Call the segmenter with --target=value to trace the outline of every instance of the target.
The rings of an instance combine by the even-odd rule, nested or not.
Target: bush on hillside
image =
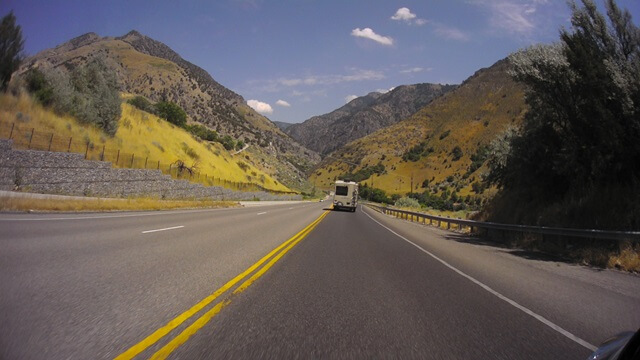
[[[149,100],[142,96],[135,96],[135,97],[128,100],[127,103],[128,103],[141,110],[152,114],[155,114],[155,108],[153,104]]]
[[[416,199],[408,197],[402,197],[395,202],[394,206],[402,208],[411,208],[420,209],[421,207],[420,203]]]
[[[172,102],[166,101],[162,101],[155,104],[155,113],[160,117],[179,127],[186,127],[187,116],[186,112],[178,105]]]
[[[114,70],[108,66],[102,58],[96,58],[84,66],[80,66],[68,73],[57,68],[53,69],[33,69],[27,73],[25,78],[28,91],[44,106],[50,106],[57,112],[61,114],[69,114],[76,117],[79,121],[97,126],[110,135],[115,135],[121,113],[121,102],[119,94],[119,84]]]

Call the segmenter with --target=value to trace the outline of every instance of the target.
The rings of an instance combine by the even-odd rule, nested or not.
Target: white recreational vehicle
[[[354,182],[347,182],[338,180],[335,182],[335,186],[333,200],[333,208],[337,210],[345,209],[355,213],[357,205],[358,199],[358,183]]]

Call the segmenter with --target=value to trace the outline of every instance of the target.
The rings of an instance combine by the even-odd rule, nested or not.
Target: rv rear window
[[[335,194],[339,196],[344,196],[348,195],[348,187],[346,186],[338,186],[337,185]]]

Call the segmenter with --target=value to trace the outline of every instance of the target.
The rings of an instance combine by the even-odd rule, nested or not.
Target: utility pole
[[[411,174],[411,186],[409,194],[411,194],[413,191],[413,171]]]

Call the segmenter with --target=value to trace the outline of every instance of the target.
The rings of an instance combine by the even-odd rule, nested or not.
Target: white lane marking
[[[102,219],[118,218],[150,216],[169,215],[175,214],[196,213],[202,212],[221,211],[239,210],[243,208],[218,208],[216,209],[190,210],[184,211],[159,211],[151,213],[129,214],[112,215],[90,216],[63,217],[45,218],[12,219],[0,219],[0,221],[43,221],[66,220]]]
[[[268,213],[266,212],[259,212],[261,213],[257,213],[257,215],[262,215]]]
[[[184,226],[174,226],[176,227],[171,227],[167,228],[159,229],[152,230],[142,231],[143,234],[157,232],[171,230],[182,228],[184,228]]]
[[[291,207],[287,209],[289,209],[290,210],[295,208]]]
[[[597,349],[597,347],[562,328],[549,320],[494,290],[478,280],[456,268],[427,250],[382,224],[365,212],[362,212],[365,214],[372,220],[395,235],[409,243],[430,256],[444,265],[497,297],[529,315],[566,337],[593,352]]]

